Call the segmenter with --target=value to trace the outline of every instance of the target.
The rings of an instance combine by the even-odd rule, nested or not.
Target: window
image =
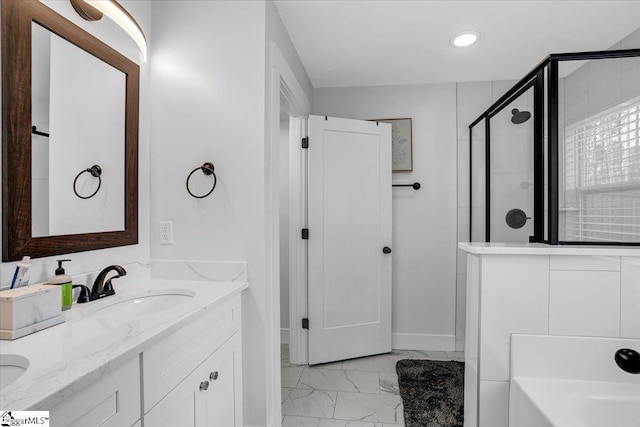
[[[589,118],[566,127],[561,161],[563,184],[561,195],[560,216],[561,231],[560,240],[568,241],[621,242],[640,242],[640,96]]]

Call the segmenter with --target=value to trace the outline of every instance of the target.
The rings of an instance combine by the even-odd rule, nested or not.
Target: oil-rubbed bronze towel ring
[[[73,189],[76,196],[82,199],[87,199],[91,198],[97,194],[100,189],[101,185],[101,176],[102,170],[99,165],[93,165],[93,166],[82,171],[75,177],[73,185]],[[76,185],[78,178],[85,172],[89,173],[94,177],[98,177],[98,186],[96,190],[92,194],[88,196],[82,196],[77,192]]]
[[[191,171],[186,180],[186,188],[188,192],[192,197],[200,199],[204,198],[210,195],[214,190],[216,186],[217,182],[217,178],[214,171],[214,165],[210,162],[205,162],[202,166],[198,167]],[[189,187],[189,181],[191,177],[197,170],[201,170],[204,175],[213,175],[213,185],[210,191],[203,195],[198,196],[192,193]]]

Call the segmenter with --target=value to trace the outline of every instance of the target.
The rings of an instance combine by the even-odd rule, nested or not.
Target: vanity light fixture
[[[147,62],[147,41],[141,28],[132,16],[115,0],[70,0],[75,11],[84,19],[90,21],[100,20],[104,14],[116,23],[126,32],[130,35],[140,48],[144,62]]]
[[[478,32],[472,31],[467,31],[460,33],[455,36],[451,39],[451,44],[456,47],[466,47],[471,45],[479,39],[480,35]]]

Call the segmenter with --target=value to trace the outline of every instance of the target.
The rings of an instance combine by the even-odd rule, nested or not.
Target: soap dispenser
[[[63,262],[72,261],[69,259],[65,259],[63,260],[57,260],[58,264],[58,267],[55,271],[55,275],[50,278],[48,284],[61,286],[61,295],[62,297],[61,302],[63,311],[71,308],[73,300],[72,287],[72,278],[70,275],[66,274],[62,264]]]

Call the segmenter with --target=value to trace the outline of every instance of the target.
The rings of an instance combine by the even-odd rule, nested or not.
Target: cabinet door
[[[187,377],[224,343],[240,329],[240,295],[237,296],[212,310],[207,310],[202,316],[158,342],[143,352],[143,375],[145,391],[143,396],[145,413],[151,409],[183,380]]]
[[[231,339],[210,356],[144,416],[144,424],[153,427],[160,426],[203,427],[207,426],[223,427],[242,426],[241,339],[240,333],[236,333]]]
[[[152,409],[144,416],[144,424],[150,426],[171,426],[198,427],[206,425],[206,414],[202,408],[206,405],[204,401],[206,391],[200,389],[200,384],[204,375],[203,369],[196,369],[193,373],[186,378],[166,396]]]
[[[135,356],[114,371],[107,374],[91,385],[83,389],[50,410],[51,425],[76,427],[95,426],[113,427],[130,426],[140,418],[141,403],[140,398],[140,378],[139,357]]]
[[[242,426],[241,367],[241,346],[240,335],[238,332],[203,364],[207,367],[206,378],[210,384],[205,396],[207,427],[213,427]]]

